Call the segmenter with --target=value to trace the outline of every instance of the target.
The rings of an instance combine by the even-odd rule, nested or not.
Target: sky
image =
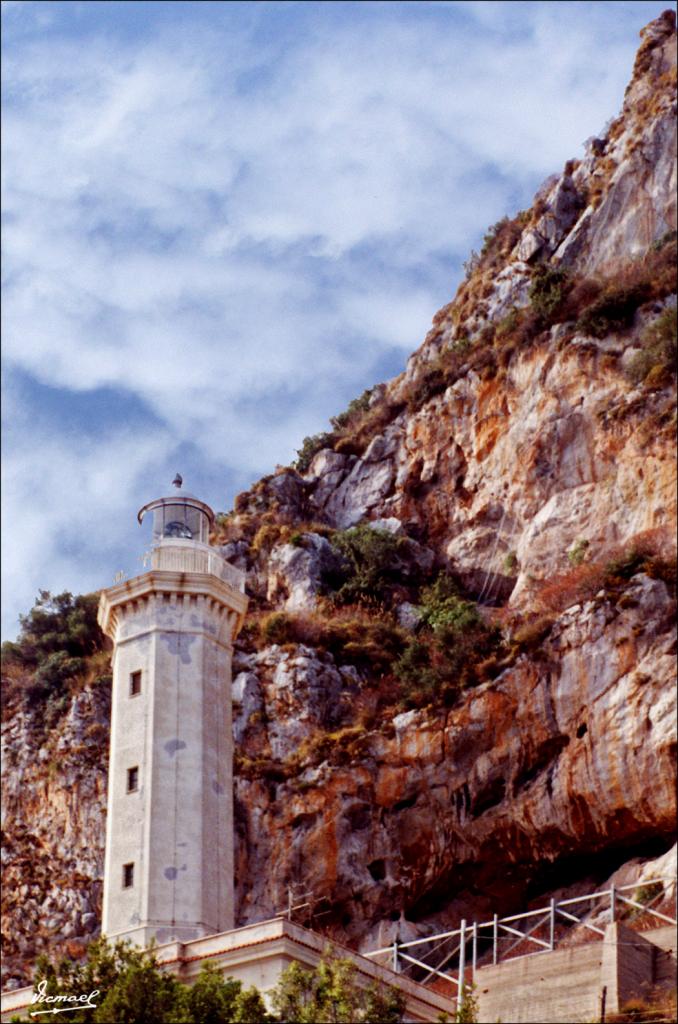
[[[463,263],[491,223],[530,205],[536,189],[619,111],[643,26],[671,4],[609,0],[294,2],[2,0],[3,77],[2,188],[3,431],[2,636],[11,639],[40,590],[88,592],[110,585],[116,573],[137,574],[147,540],[134,519],[139,506],[167,491],[175,472],[218,512],[230,509],[234,496],[277,465],[291,462],[305,435],[318,432],[363,389],[399,373],[463,278]]]

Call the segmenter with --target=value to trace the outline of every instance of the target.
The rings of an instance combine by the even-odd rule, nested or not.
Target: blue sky
[[[29,609],[39,588],[80,592],[107,586],[117,571],[137,572],[144,543],[133,516],[139,506],[165,490],[176,471],[217,510],[227,510],[238,491],[292,458],[304,435],[317,432],[367,386],[398,373],[428,331],[433,313],[452,298],[468,254],[492,222],[529,205],[536,189],[619,111],[642,27],[668,5],[651,2],[257,2],[48,2],[3,0],[3,637],[15,634],[18,613]]]

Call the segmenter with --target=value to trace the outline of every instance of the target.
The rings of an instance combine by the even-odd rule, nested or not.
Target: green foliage
[[[675,372],[677,345],[677,313],[675,307],[668,307],[649,325],[643,333],[641,340],[643,347],[641,351],[635,354],[628,367],[627,375],[633,384],[652,383],[649,379],[651,374],[656,378],[659,374],[669,379],[668,375]]]
[[[441,573],[433,584],[423,589],[420,600],[420,609],[423,623],[429,626],[437,633],[445,631],[451,635],[462,633],[480,624],[481,620],[476,607],[473,603],[460,598],[456,584],[447,574]]]
[[[550,266],[546,264],[540,264],[533,273],[528,295],[533,310],[545,323],[551,323],[559,309],[565,299],[568,281],[565,271]]]
[[[513,635],[513,641],[520,648],[525,651],[533,651],[537,649],[547,637],[552,628],[554,620],[552,616],[546,615],[542,615],[518,628]]]
[[[504,216],[487,230],[483,238],[483,243],[480,255],[481,258],[485,257],[492,249],[501,235],[503,228],[510,224],[510,220],[508,216]]]
[[[223,978],[214,967],[205,964],[192,987],[186,986],[158,967],[154,950],[144,951],[119,941],[112,945],[103,937],[89,944],[87,960],[78,963],[65,959],[55,966],[44,956],[38,959],[34,986],[45,980],[47,995],[77,996],[97,992],[92,1001],[97,1004],[96,1009],[78,1010],[78,1021],[84,1024],[234,1024],[264,1024],[273,1020],[266,1011],[262,998],[255,989],[243,990],[240,982]]]
[[[650,904],[664,894],[664,887],[661,881],[642,885],[634,890],[632,898],[637,902],[645,906]]]
[[[335,431],[339,431],[348,427],[353,420],[369,409],[370,405],[370,400],[375,388],[368,388],[357,398],[352,400],[346,410],[335,417],[330,418],[330,423]]]
[[[615,580],[629,581],[636,574],[643,571],[647,558],[646,553],[632,545],[629,549],[607,562],[604,568],[606,582],[613,586]]]
[[[323,432],[318,434],[305,437],[300,448],[297,452],[298,457],[294,465],[298,472],[303,473],[308,469],[314,456],[320,451],[326,448],[332,448],[337,436],[330,432]]]
[[[515,573],[518,567],[518,558],[515,551],[509,551],[506,555],[503,561],[503,568],[506,573],[511,574]]]
[[[31,673],[30,681],[23,686],[22,695],[30,707],[40,707],[46,714],[46,720],[49,725],[66,705],[68,683],[86,670],[86,659],[104,648],[105,639],[97,623],[98,594],[73,596],[69,591],[53,596],[47,591],[41,590],[33,608],[27,615],[20,616],[20,633],[16,642],[5,642],[2,646],[3,667],[16,666]]]
[[[445,391],[450,382],[441,358],[434,360],[418,379],[411,389],[407,402],[409,411],[413,412],[420,408],[437,395]]]
[[[396,676],[402,684],[403,704],[405,708],[421,707],[436,700],[440,696],[456,696],[457,688],[452,689],[444,671],[434,661],[432,644],[415,638],[411,640],[402,656],[395,665],[394,670]]]
[[[400,580],[404,566],[402,556],[406,542],[385,530],[373,528],[366,523],[335,534],[331,543],[341,560],[341,568],[325,574],[323,581],[334,592],[333,599],[338,604],[345,604],[361,600],[380,601],[387,599],[392,586]]]
[[[468,280],[476,270],[480,264],[480,255],[475,250],[471,250],[468,258],[463,263],[463,267],[465,274],[465,279]]]
[[[435,582],[421,591],[421,627],[417,636],[411,640],[394,667],[394,672],[402,687],[402,702],[405,707],[420,707],[428,703],[441,702],[448,705],[454,702],[462,689],[475,685],[483,679],[483,663],[487,663],[499,649],[501,640],[498,630],[487,626],[480,615],[475,604],[462,598],[454,581],[448,574],[441,573]]]
[[[203,964],[199,976],[193,985],[189,987],[181,986],[180,998],[177,1006],[184,1014],[180,1019],[188,1024],[225,1024],[229,1022],[236,1024],[263,1024],[273,1019],[266,1011],[261,995],[254,987],[243,991],[241,983],[230,978],[225,979],[212,964]]]
[[[463,985],[462,1000],[460,1007],[456,1007],[452,1017],[445,1013],[438,1016],[437,1020],[439,1024],[475,1024],[478,1020],[478,1000],[475,994],[475,986]]]
[[[111,946],[103,937],[90,944],[86,961],[77,963],[64,958],[55,967],[45,955],[38,959],[34,984],[36,988],[41,981],[47,981],[47,995],[77,995],[99,991],[93,1002],[97,1003],[97,1009],[86,1009],[78,1012],[78,1021],[89,1024],[107,1021],[124,1022],[138,1021],[142,1024],[153,1024],[164,1019],[163,1015],[174,1008],[178,983],[169,977],[169,985],[155,985],[153,975],[158,973],[153,952],[146,953],[120,941]],[[144,1003],[144,992],[139,987],[139,981],[148,983],[148,1003],[141,1007],[138,1002]],[[139,1011],[139,1016],[131,1016]],[[161,1016],[153,1016],[158,1011]]]
[[[573,567],[580,565],[584,560],[589,547],[590,547],[590,542],[585,539],[579,539],[573,546],[568,553],[568,560]]]
[[[483,243],[480,254],[472,251],[464,266],[467,281],[479,267],[492,269],[497,267],[500,260],[506,257],[516,244],[525,225],[529,219],[529,211],[519,211],[513,218],[503,217],[488,229],[483,238]]]
[[[362,988],[357,970],[349,960],[331,958],[327,954],[314,972],[292,963],[283,973],[271,996],[277,1019],[288,1024],[360,1024],[365,1021],[374,1024],[397,1024],[403,1017],[405,998],[396,988],[372,984]]]
[[[612,286],[607,287],[600,297],[584,310],[576,323],[577,331],[596,338],[602,338],[611,332],[624,330],[632,324],[637,308],[648,298],[649,286],[644,283],[636,283],[626,287],[619,288]]]
[[[284,612],[273,612],[263,620],[261,627],[261,635],[265,642],[269,644],[283,644],[291,641],[293,638],[291,631],[292,621],[289,615]]]
[[[472,986],[464,985],[462,993],[462,999],[461,1006],[457,1008],[453,1019],[456,1024],[475,1024],[478,1020],[478,1001]]]
[[[154,960],[144,960],[125,968],[105,995],[94,1015],[94,1020],[99,1024],[156,1024],[163,1022],[181,1023],[188,1020],[184,1012],[182,989],[173,976],[159,971]]]
[[[41,590],[33,608],[27,615],[20,616],[20,634],[16,643],[2,643],[2,655],[20,662],[25,668],[39,668],[51,654],[62,653],[74,658],[81,658],[100,650],[103,645],[103,637],[97,623],[98,594],[80,595],[75,597],[68,592],[53,596],[47,591]]]
[[[511,336],[517,330],[523,319],[524,315],[523,311],[514,306],[509,311],[497,324],[495,330],[495,337],[500,339]]]
[[[321,612],[272,612],[262,620],[259,630],[259,636],[264,644],[273,643],[281,644],[299,643],[330,653],[341,664],[352,664],[373,674],[379,675],[390,671],[394,662],[402,653],[405,642],[405,633],[383,608],[361,604],[333,609],[333,614],[328,618]]]

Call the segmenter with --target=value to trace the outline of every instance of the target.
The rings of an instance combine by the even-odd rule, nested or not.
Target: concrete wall
[[[615,1013],[629,999],[647,996],[655,985],[675,987],[675,971],[676,929],[669,927],[639,933],[619,923],[608,925],[603,941],[516,959],[478,969],[476,977],[480,1022],[510,1022],[514,1024],[572,1024],[599,1019],[602,993],[606,989],[606,1011]]]
[[[479,1001],[479,1021],[484,1022],[509,1022],[515,1024],[526,1022],[542,1022],[546,1024],[575,1023],[593,1019],[598,1012],[600,992],[599,985],[603,948],[601,942],[527,956],[478,969],[476,976],[476,991]]]
[[[606,990],[606,1006],[612,1011],[618,1010],[633,997],[648,997],[654,984],[654,962],[657,949],[640,934],[619,923],[614,923],[607,926],[604,943],[600,983],[601,992],[604,986]]]
[[[676,988],[677,958],[676,959],[677,940],[676,927],[668,925],[661,928],[653,929],[642,933],[643,937],[656,947],[654,966],[654,984],[659,987],[670,989]]]

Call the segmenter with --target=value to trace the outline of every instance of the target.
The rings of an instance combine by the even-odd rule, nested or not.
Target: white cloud
[[[143,477],[152,474],[152,468],[168,445],[167,435],[161,430],[139,437],[123,429],[108,438],[104,449],[84,438],[52,437],[25,424],[21,440],[3,460],[3,489],[10,497],[2,534],[2,553],[4,588],[3,610],[6,628],[11,634],[17,612],[29,610],[39,589],[90,591],[112,583],[113,574],[122,567],[131,575],[138,571],[136,556],[142,549],[141,541],[130,543],[132,517]],[[124,548],[129,551],[129,562],[123,566],[113,562]]]

